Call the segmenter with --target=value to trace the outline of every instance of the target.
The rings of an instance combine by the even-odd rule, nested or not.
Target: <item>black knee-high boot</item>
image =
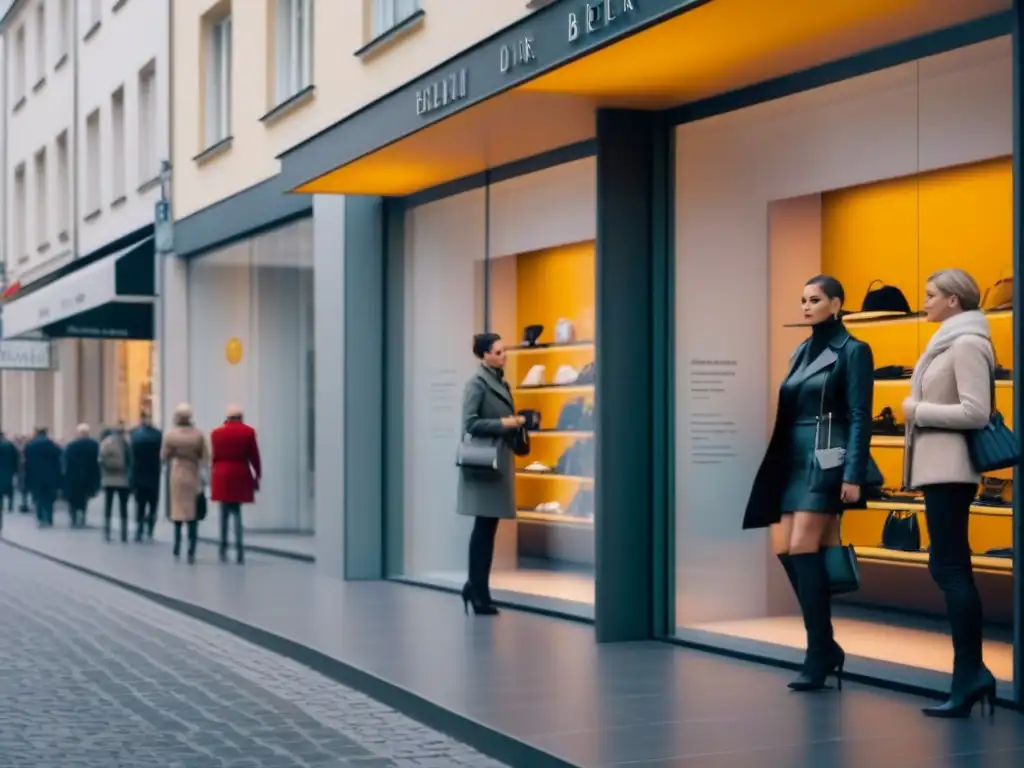
[[[784,553],[776,555],[786,574],[795,594],[798,594],[798,585],[796,572],[792,562],[791,556],[787,553]]]
[[[827,572],[822,551],[812,553],[791,554],[790,559],[796,575],[797,591],[807,634],[807,653],[801,674],[788,685],[793,690],[806,691],[823,689],[829,674],[836,674],[837,687],[841,688],[845,654],[834,640],[831,613],[831,596]]]

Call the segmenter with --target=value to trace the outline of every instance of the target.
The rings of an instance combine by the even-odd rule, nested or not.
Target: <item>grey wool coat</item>
[[[462,413],[462,433],[478,437],[499,437],[499,461],[500,471],[497,475],[480,473],[469,470],[459,469],[457,512],[461,515],[507,519],[515,519],[515,463],[513,447],[517,429],[502,426],[500,419],[515,414],[513,397],[506,383],[490,368],[482,365],[468,381],[464,391]]]

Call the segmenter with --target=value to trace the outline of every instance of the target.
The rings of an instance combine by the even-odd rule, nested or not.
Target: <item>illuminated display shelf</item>
[[[531,439],[535,437],[548,438],[580,439],[593,437],[595,433],[591,430],[561,430],[554,429],[550,430],[542,430],[530,431],[530,435]]]
[[[593,350],[596,344],[591,341],[581,341],[558,344],[551,344],[535,346],[519,346],[506,348],[506,353],[510,355],[523,356],[527,356],[547,354],[573,350]]]
[[[582,394],[594,392],[594,384],[573,384],[571,385],[550,385],[517,387],[513,390],[518,393],[528,393],[532,392],[545,393],[554,392],[572,394]]]
[[[578,527],[582,526],[587,527],[593,526],[593,518],[575,517],[568,515],[539,512],[535,510],[517,510],[516,517],[519,520],[567,525]]]
[[[927,565],[929,556],[927,552],[913,552],[894,550],[878,547],[854,545],[858,558],[865,561],[884,562],[917,567]],[[972,555],[972,561],[975,571],[1005,575],[1010,575],[1013,571],[1013,560],[1009,558],[1001,558],[982,555]]]
[[[923,513],[925,508],[923,502],[911,502],[876,500],[866,502],[867,509],[887,511],[911,511]],[[1011,506],[1004,507],[992,505],[976,504],[970,506],[971,514],[1005,517],[1012,517],[1013,511]],[[854,513],[858,510],[850,510]]]
[[[570,475],[565,475],[552,472],[537,472],[521,470],[516,472],[516,478],[544,479],[584,485],[592,485],[595,478]]]

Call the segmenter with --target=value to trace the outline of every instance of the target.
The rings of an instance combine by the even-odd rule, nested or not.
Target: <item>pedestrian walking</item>
[[[19,453],[18,488],[20,496],[19,512],[26,514],[30,512],[29,497],[30,496],[26,479],[25,455],[24,450],[28,443],[30,438],[24,435],[18,435],[14,441]]]
[[[159,489],[161,477],[161,464],[160,453],[163,436],[160,430],[153,426],[148,413],[143,413],[139,424],[130,434],[130,443],[132,460],[130,483],[135,497],[136,509],[136,541],[141,541],[145,535],[149,540],[153,537],[159,500]]]
[[[117,426],[104,437],[99,446],[99,462],[102,487],[104,491],[104,539],[111,541],[111,518],[114,498],[117,497],[120,520],[120,540],[127,543],[129,484],[132,461],[131,447],[127,439],[123,422],[118,422]]]
[[[233,520],[237,564],[244,564],[242,505],[253,503],[255,494],[259,487],[262,471],[256,431],[244,422],[242,410],[239,406],[228,406],[225,422],[211,433],[212,460],[212,489],[211,500],[220,503],[220,558],[223,563],[227,561],[229,523]]]
[[[8,439],[5,433],[0,430],[0,514],[3,509],[3,502],[7,501],[7,511],[13,511],[14,507],[15,483],[19,471],[21,458],[17,446]]]
[[[91,437],[89,424],[82,423],[76,429],[76,437],[68,443],[64,450],[63,462],[64,466],[64,494],[68,504],[72,528],[85,527],[88,503],[100,490],[99,442]]]
[[[187,527],[188,545],[188,563],[193,564],[195,560],[199,506],[198,498],[204,491],[204,476],[208,467],[209,454],[205,437],[194,425],[192,408],[187,404],[181,404],[175,409],[173,426],[164,436],[161,448],[161,460],[169,463],[170,486],[169,515],[174,524],[174,544],[173,555],[175,559],[180,557],[182,526]]]
[[[62,452],[59,446],[50,438],[46,427],[37,428],[35,437],[26,444],[24,451],[26,489],[31,495],[36,508],[37,524],[41,527],[53,527],[53,508],[62,480]]]

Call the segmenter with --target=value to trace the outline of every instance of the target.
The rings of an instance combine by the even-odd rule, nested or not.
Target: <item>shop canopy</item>
[[[151,235],[121,250],[105,256],[79,269],[74,269],[53,282],[6,301],[3,307],[3,339],[24,338],[40,334],[52,338],[66,337],[89,338],[152,339],[154,334],[155,269],[154,239]]]
[[[896,44],[917,40],[907,60],[1009,32],[1011,0],[638,0],[608,0],[604,2],[558,2],[536,12],[283,154],[281,170],[291,190],[298,193],[403,196],[552,150],[594,139],[598,108],[667,109],[707,109],[717,99],[741,96],[746,88],[861,54],[876,57],[873,68],[887,65]]]

